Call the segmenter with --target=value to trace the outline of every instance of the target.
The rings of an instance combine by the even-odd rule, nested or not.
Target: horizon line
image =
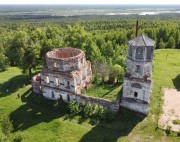
[[[38,4],[32,3],[26,3],[28,4],[18,3],[19,4],[16,3],[12,4],[14,3],[10,4],[9,3],[5,4],[4,3],[2,4],[0,2],[0,5],[176,5],[180,5],[180,4],[114,4],[116,3],[112,4],[105,4],[107,3],[103,4],[99,3],[95,4],[89,3],[90,4],[86,3],[88,4],[84,3],[80,4],[73,3],[75,4],[68,4],[68,3],[66,4],[62,3],[64,4],[56,3],[58,4],[54,3],[51,4],[47,3],[42,4],[40,3],[36,3]]]

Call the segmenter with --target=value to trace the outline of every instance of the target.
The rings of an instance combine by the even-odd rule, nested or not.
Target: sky
[[[174,5],[178,4],[178,5],[180,4],[180,0],[0,0],[0,4],[170,4]]]

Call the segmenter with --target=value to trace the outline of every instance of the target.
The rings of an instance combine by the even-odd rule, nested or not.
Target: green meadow
[[[115,120],[109,123],[105,122],[100,122],[95,125],[90,124],[91,119],[82,119],[81,116],[70,117],[65,113],[57,108],[47,105],[42,105],[31,101],[33,94],[29,76],[21,74],[21,70],[15,67],[10,67],[5,71],[0,73],[0,120],[3,115],[9,115],[13,125],[14,129],[8,137],[8,141],[12,141],[19,134],[21,134],[23,142],[47,142],[51,141],[56,142],[78,142],[76,141],[85,142],[98,142],[133,141],[144,141],[142,142],[151,141],[162,141],[171,142],[180,141],[180,137],[178,137],[176,133],[172,132],[169,136],[166,136],[165,132],[157,127],[158,118],[160,113],[162,112],[161,108],[163,103],[162,98],[163,93],[162,92],[163,88],[173,88],[180,89],[180,80],[177,76],[180,72],[180,50],[156,50],[154,55],[153,74],[152,76],[153,80],[153,87],[151,95],[151,100],[149,108],[149,113],[147,117],[142,116],[123,108],[121,108],[119,113]],[[93,84],[88,93],[92,96],[106,98],[113,100],[123,85],[114,86],[98,84]],[[2,133],[0,127],[0,142],[2,141],[1,139]],[[18,98],[18,93],[22,97]]]

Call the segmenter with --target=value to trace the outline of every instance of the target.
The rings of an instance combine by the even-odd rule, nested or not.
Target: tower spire
[[[138,25],[138,21],[136,21],[136,38],[138,35],[138,29],[139,29]]]

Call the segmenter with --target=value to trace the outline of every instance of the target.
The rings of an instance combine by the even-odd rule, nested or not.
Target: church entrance
[[[137,92],[134,92],[134,97],[137,98],[138,94]]]

